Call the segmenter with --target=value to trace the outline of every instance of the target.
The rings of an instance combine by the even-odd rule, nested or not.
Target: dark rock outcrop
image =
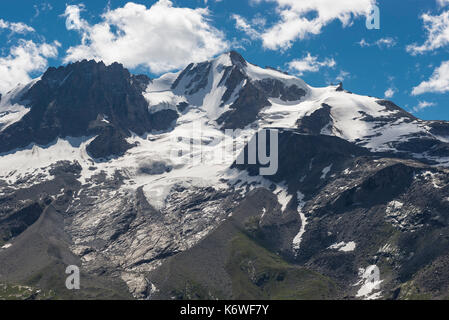
[[[321,187],[329,179],[333,172],[341,170],[347,167],[352,162],[354,157],[367,156],[369,155],[376,156],[368,150],[334,136],[316,135],[303,134],[296,130],[292,130],[278,129],[278,170],[275,175],[264,177],[276,183],[285,182],[292,190],[296,190],[300,184],[303,191],[314,192]],[[254,176],[259,174],[259,169],[263,166],[257,161],[255,165],[247,164],[238,164],[234,163],[233,167],[248,171],[250,175]],[[329,167],[329,172],[323,176],[323,170]],[[244,151],[246,160],[248,148],[246,147]],[[270,150],[268,139],[267,146],[267,150]]]
[[[300,119],[296,122],[299,132],[306,134],[318,135],[322,133],[322,130],[326,128],[327,126],[332,127],[333,123],[333,119],[332,119],[330,111],[331,111],[331,107],[323,103],[322,108],[315,111],[311,114]]]
[[[239,96],[232,106],[231,104],[230,110],[221,115],[217,122],[222,125],[222,128],[227,129],[231,129],[242,128],[256,120],[259,113],[263,108],[271,105],[266,96],[257,86],[250,82],[249,81],[241,91]]]
[[[170,128],[177,117],[177,113],[163,114],[150,114],[148,110],[148,104],[142,93],[151,80],[143,75],[132,76],[122,65],[117,63],[107,66],[101,62],[89,61],[86,60],[57,68],[49,68],[38,82],[23,95],[22,100],[30,102],[31,110],[21,120],[9,127],[0,134],[0,152],[5,152],[34,143],[45,145],[50,143],[59,137],[72,137],[100,135],[89,149],[94,154],[105,156],[119,155],[132,146],[124,142],[123,138],[129,136],[131,131],[139,135],[154,130],[164,130]],[[94,152],[99,146],[100,140],[103,145],[100,152]],[[114,128],[105,130],[106,125]]]
[[[134,146],[130,144],[125,140],[126,137],[119,131],[113,127],[109,126],[104,129],[87,147],[87,151],[92,158],[97,159],[102,159],[106,158],[110,156],[121,156],[129,149]]]
[[[256,82],[267,96],[271,98],[279,98],[284,101],[298,101],[306,95],[306,91],[300,88],[295,85],[287,86],[279,80],[273,79],[264,79]]]

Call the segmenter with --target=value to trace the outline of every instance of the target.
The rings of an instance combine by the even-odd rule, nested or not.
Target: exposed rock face
[[[241,69],[233,67],[226,67],[224,76],[220,82],[220,84],[222,84],[227,88],[225,94],[223,95],[222,100],[221,106],[225,106],[223,105],[229,100],[236,89],[241,82],[245,79],[245,75],[243,73]]]
[[[264,79],[257,82],[257,84],[269,98],[279,98],[284,101],[298,101],[306,95],[306,91],[304,89],[298,88],[295,84],[288,87],[279,80],[271,79]]]
[[[172,89],[177,89],[179,82],[185,78],[191,78],[185,87],[183,94],[188,95],[192,95],[196,93],[202,89],[205,89],[209,82],[209,74],[211,70],[212,65],[208,62],[204,62],[196,65],[195,64],[191,64],[184,69],[172,86]]]
[[[449,127],[445,121],[433,121],[430,123],[431,131],[432,133],[438,136],[447,137],[449,137]]]
[[[29,203],[19,210],[4,214],[0,221],[0,240],[6,242],[20,234],[37,221],[43,211],[43,205],[37,201],[33,203]]]
[[[312,192],[323,185],[332,174],[334,170],[338,171],[347,168],[348,162],[352,162],[353,158],[371,154],[368,150],[350,143],[337,137],[321,135],[310,135],[302,134],[295,130],[279,130],[278,144],[279,152],[278,158],[279,164],[279,168],[276,174],[266,178],[276,183],[280,183],[284,182],[293,189],[297,189],[300,184],[307,192]],[[247,164],[243,165],[233,164],[237,168],[248,171],[250,175],[258,175],[261,164],[252,165]],[[323,169],[332,166],[324,178],[323,176]]]
[[[224,113],[217,121],[225,129],[234,129],[243,128],[249,124],[256,120],[258,114],[263,108],[270,105],[270,103],[262,91],[258,89],[256,85],[248,83],[240,93],[239,98],[235,101],[230,110]]]
[[[276,183],[280,180],[284,181],[293,195],[299,190],[300,198],[292,196],[284,210],[275,207],[267,195],[248,194],[245,201],[252,201],[251,210],[236,208],[232,218],[194,248],[171,258],[151,275],[155,285],[162,288],[157,297],[165,298],[178,295],[182,298],[194,298],[193,292],[199,294],[199,298],[215,299],[270,298],[290,292],[286,287],[294,278],[294,266],[302,266],[306,268],[303,272],[317,271],[322,277],[320,281],[322,298],[343,299],[367,298],[408,299],[420,294],[430,297],[441,296],[447,287],[447,281],[423,283],[423,278],[432,279],[431,270],[447,273],[447,266],[444,262],[448,254],[446,234],[449,220],[447,215],[449,203],[444,194],[448,189],[449,176],[447,170],[438,170],[415,161],[385,158],[342,142],[332,141],[332,137],[300,135],[296,137],[291,133],[288,150],[281,148],[280,157],[281,161],[279,174],[271,178]],[[359,269],[374,265],[379,266],[382,286],[364,295],[359,282]],[[260,244],[285,258],[284,268],[262,264],[271,257],[259,249],[251,251],[246,248]],[[298,209],[304,212],[307,219],[299,250],[291,248],[298,228],[291,228],[299,223]],[[244,258],[234,261],[233,256],[223,253],[233,249],[239,240],[238,250],[245,252]],[[294,297],[299,299],[306,290],[309,298],[315,297],[309,290],[297,287]],[[231,266],[238,262],[243,274],[236,275]],[[180,283],[195,283],[195,289],[186,290]],[[241,229],[245,234],[246,243],[241,243]],[[326,282],[331,278],[337,286],[333,287]],[[229,232],[230,224],[239,231]],[[315,152],[306,147],[306,141],[310,141],[310,145]],[[208,274],[208,277],[199,277],[195,274]],[[221,246],[218,254],[212,249]],[[225,283],[224,287],[218,287],[216,283]],[[320,157],[325,149],[328,156]],[[332,169],[326,170],[330,161]],[[295,144],[303,151],[295,150]],[[256,171],[249,167],[249,172]]]
[[[323,133],[327,129],[332,128],[333,120],[330,113],[331,107],[323,103],[322,108],[315,111],[311,114],[302,118],[297,121],[297,125],[301,133],[307,134],[318,135]]]
[[[17,148],[24,147],[34,142],[43,145],[49,144],[57,138],[70,136],[75,137],[83,136],[100,135],[90,147],[90,151],[99,156],[121,155],[131,147],[124,139],[133,132],[139,135],[155,130],[159,131],[169,129],[178,114],[161,115],[148,113],[148,104],[142,94],[151,80],[143,75],[133,76],[117,62],[109,66],[93,61],[82,61],[63,67],[51,68],[43,75],[41,80],[34,84],[21,98],[32,108],[20,121],[9,127],[0,134],[0,152],[5,152]],[[99,147],[99,143],[106,144],[101,151],[93,151]],[[110,128],[104,129],[106,122]]]
[[[417,118],[411,114],[407,112],[403,109],[398,106],[392,102],[388,100],[378,100],[377,103],[382,106],[383,106],[389,111],[397,112],[396,113],[397,118],[398,116],[404,118],[408,118],[411,120],[416,120]]]
[[[222,113],[216,120],[221,125],[223,129],[241,129],[255,121],[262,110],[271,104],[268,100],[271,98],[281,99],[283,101],[298,101],[305,97],[307,93],[306,89],[298,87],[298,85],[272,78],[258,79],[251,78],[251,68],[257,67],[248,64],[240,54],[232,50],[226,57],[229,62],[220,65],[220,61],[207,62],[196,64],[191,64],[182,71],[173,83],[171,88],[176,94],[180,94],[188,96],[194,96],[200,94],[200,91],[208,92],[212,91],[213,79],[220,71],[222,75],[218,83],[218,88],[223,87],[226,89],[222,96],[219,107],[223,108],[229,103],[229,108]],[[276,70],[270,69],[273,72],[281,74],[285,76],[286,74]]]
[[[170,130],[174,127],[179,116],[177,112],[173,110],[161,110],[151,115],[151,129],[154,131],[165,131]]]
[[[126,141],[124,134],[119,131],[115,128],[110,125],[102,130],[100,134],[87,146],[87,151],[94,159],[106,158],[110,156],[120,156],[124,155],[127,150],[134,146]]]
[[[240,92],[239,96],[231,106],[229,111],[225,112],[221,117],[217,119],[218,123],[223,125],[223,129],[241,129],[255,121],[263,108],[271,105],[268,98],[278,98],[284,101],[300,101],[306,94],[305,90],[294,85],[288,86],[276,79],[264,79],[251,82],[249,78],[244,76],[243,72],[238,69],[234,68],[226,82],[227,90],[223,98],[223,103],[228,100],[230,96],[237,86],[237,82],[246,81],[245,85]]]

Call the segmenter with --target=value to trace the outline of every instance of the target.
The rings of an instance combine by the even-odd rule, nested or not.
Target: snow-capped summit
[[[446,143],[449,138],[449,133],[436,122],[420,120],[389,101],[378,98],[358,95],[344,90],[342,85],[317,88],[309,86],[301,79],[270,68],[262,68],[246,61],[240,54],[232,51],[221,55],[215,59],[199,63],[192,63],[179,73],[165,75],[153,81],[148,87],[145,94],[151,110],[171,109],[184,112],[190,108],[203,110],[210,121],[215,121],[220,129],[242,129],[247,127],[264,128],[274,127],[283,128],[297,128],[303,133],[333,135],[377,152],[397,152],[446,164],[449,157],[449,149]]]
[[[222,54],[214,60],[197,63],[193,63],[177,74],[169,74],[157,79],[148,87],[146,96],[150,104],[157,108],[164,102],[166,107],[175,105],[181,102],[187,103],[191,106],[204,108],[211,119],[217,121],[221,126],[229,128],[241,128],[256,120],[257,113],[263,108],[269,105],[268,98],[277,98],[283,101],[299,101],[307,95],[309,88],[307,84],[300,79],[272,69],[264,69],[245,61],[243,57],[235,51]]]

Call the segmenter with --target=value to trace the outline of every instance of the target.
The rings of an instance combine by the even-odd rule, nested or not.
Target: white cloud
[[[363,39],[358,43],[360,46],[361,47],[368,47],[377,46],[380,48],[390,48],[396,46],[397,43],[395,39],[390,37],[385,37],[387,38],[382,38],[372,43],[367,42],[365,39]]]
[[[244,32],[252,39],[257,39],[261,37],[261,33],[256,30],[248,23],[246,19],[239,15],[235,14],[233,14],[231,19],[235,20],[235,24],[236,28]]]
[[[411,109],[415,112],[417,112],[421,111],[426,108],[431,107],[436,105],[435,103],[426,101],[420,101],[417,106],[416,106]]]
[[[343,70],[342,69],[336,78],[337,81],[343,82],[346,78],[350,78],[351,76],[352,75],[348,72]]]
[[[237,14],[233,14],[231,17],[235,22],[235,26],[237,29],[242,31],[248,35],[250,39],[254,40],[258,39],[262,39],[263,29],[267,23],[266,19],[261,16],[262,15],[257,15],[249,22],[243,17]]]
[[[259,14],[257,14],[251,21],[253,25],[260,27],[265,27],[266,23],[267,23],[266,18]]]
[[[66,18],[66,26],[68,30],[77,30],[82,36],[80,45],[68,48],[64,62],[70,62],[85,59],[103,60],[107,64],[118,62],[123,63],[126,67],[133,68],[139,66],[147,67],[151,72],[160,73],[181,68],[188,62],[196,62],[206,60],[228,49],[229,43],[225,39],[224,34],[210,24],[208,9],[202,8],[195,9],[174,7],[170,0],[160,0],[149,8],[143,5],[130,2],[123,7],[112,10],[108,10],[101,16],[102,21],[92,26],[85,20],[81,18],[81,12],[85,7],[81,5],[68,5],[64,14]]]
[[[390,88],[386,90],[384,94],[385,98],[392,98],[396,92],[393,88]]]
[[[73,30],[84,31],[83,36],[87,35],[87,31],[88,31],[90,27],[87,21],[86,21],[80,17],[80,13],[85,10],[85,8],[84,4],[79,4],[81,5],[70,5],[66,6],[66,8],[65,12],[62,16],[66,17],[66,26],[67,30]],[[85,41],[85,39],[82,40]]]
[[[262,1],[272,2],[276,2],[277,6],[276,12],[280,17],[280,21],[270,28],[263,31],[261,35],[264,47],[275,50],[280,48],[284,50],[290,48],[293,41],[303,39],[310,35],[316,35],[321,33],[323,27],[336,20],[340,21],[344,27],[351,25],[354,18],[368,15],[372,6],[377,1],[373,0],[315,0],[261,0],[257,1],[253,0],[253,3],[258,3]]]
[[[53,6],[49,3],[45,2],[41,2],[40,4],[36,4],[32,7],[34,7],[35,13],[33,17],[33,19],[37,18],[41,13],[42,12],[49,11],[53,10]]]
[[[371,44],[367,42],[363,37],[359,43],[357,43],[361,46],[359,47],[367,47],[371,46]]]
[[[389,48],[394,46],[396,45],[396,41],[392,38],[390,37],[386,37],[388,38],[382,38],[376,41],[375,44],[379,47],[385,47]]]
[[[418,95],[426,93],[444,93],[449,92],[449,61],[444,61],[439,67],[434,70],[433,74],[428,81],[424,81],[420,84],[417,87],[413,88],[412,95]]]
[[[445,11],[441,15],[433,16],[427,13],[423,14],[421,17],[424,23],[424,28],[427,34],[427,38],[425,42],[421,45],[415,43],[407,46],[406,50],[413,55],[422,54],[426,52],[435,50],[441,48],[449,43],[449,11]]]
[[[318,60],[319,57],[313,56],[309,52],[304,58],[291,61],[288,65],[289,69],[296,72],[300,76],[307,72],[318,72],[321,68],[325,67],[332,68],[336,66],[336,61],[332,58],[326,58],[325,60],[321,61]]]
[[[9,22],[2,19],[0,19],[0,30],[3,29],[7,29],[14,33],[23,34],[36,31],[31,27],[21,22]]]
[[[441,7],[446,6],[448,3],[449,5],[449,0],[437,0],[438,5]]]
[[[37,44],[30,40],[28,41],[21,39],[17,45],[10,48],[9,56],[4,57],[0,57],[0,74],[2,75],[0,78],[0,93],[5,93],[14,87],[19,83],[26,83],[31,81],[30,73],[40,71],[44,71],[48,65],[47,59],[56,57],[58,53],[58,47],[61,45],[57,42],[50,44],[45,43],[41,44]]]

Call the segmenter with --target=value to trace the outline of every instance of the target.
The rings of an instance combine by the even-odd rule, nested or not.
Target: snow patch
[[[326,179],[327,176],[329,172],[330,172],[333,165],[332,164],[322,170],[322,174],[320,178],[321,179]]]
[[[271,69],[265,69],[247,62],[245,69],[246,74],[253,80],[257,81],[267,79],[273,79],[278,80],[284,83],[285,85],[290,86],[295,85],[299,88],[301,88],[308,92],[310,87],[301,79],[294,76],[282,73],[282,72]]]
[[[298,191],[297,193],[298,205],[297,209],[301,219],[301,226],[300,230],[293,240],[293,249],[296,253],[300,248],[301,242],[302,242],[302,238],[306,230],[307,220],[307,219],[303,211],[305,204],[304,198],[304,194]]]
[[[399,213],[403,207],[404,204],[401,202],[394,200],[395,201],[391,201],[387,206],[386,212],[388,216],[393,215]]]
[[[261,220],[262,220],[266,214],[267,210],[265,207],[263,209],[262,207],[262,211]]]
[[[336,243],[330,246],[329,249],[332,249],[337,250],[343,252],[350,252],[354,251],[356,247],[356,243],[352,241],[347,243],[345,242]]]
[[[149,112],[153,114],[164,110],[172,110],[177,111],[177,105],[182,102],[186,102],[185,98],[176,95],[170,91],[152,91],[153,89],[150,85],[145,93],[143,93],[144,98],[146,99],[149,105]]]
[[[359,269],[359,274],[360,280],[353,286],[361,286],[357,292],[356,297],[361,298],[365,300],[372,300],[381,299],[382,295],[380,286],[383,281],[384,280],[380,280],[380,273],[379,268],[375,265],[369,265],[366,269],[362,268]]]
[[[0,101],[0,132],[4,130],[8,127],[21,120],[31,109],[25,105],[28,102],[22,101],[22,97],[39,79],[39,78],[32,81],[26,85],[19,85],[15,88],[4,95],[2,97]]]
[[[438,177],[438,174],[434,173],[430,171],[425,171],[427,172],[422,173],[422,175],[426,181],[430,181],[431,182],[435,189],[440,189],[444,187],[440,185],[438,185],[442,183],[441,182]]]
[[[291,200],[292,199],[292,195],[289,195],[287,189],[284,187],[279,186],[274,192],[277,195],[278,201],[281,205],[282,208],[281,209],[283,213],[286,210],[287,206]]]

